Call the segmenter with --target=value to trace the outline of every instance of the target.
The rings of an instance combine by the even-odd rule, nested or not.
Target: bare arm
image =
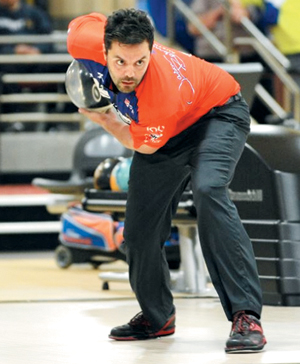
[[[95,112],[80,108],[79,112],[87,117],[91,120],[105,129],[109,133],[114,136],[117,140],[127,148],[145,154],[152,154],[156,152],[159,148],[153,148],[146,145],[142,145],[138,148],[134,148],[134,144],[129,128],[129,126],[119,119],[117,113],[113,111],[113,109],[108,110],[106,113]]]
[[[230,0],[230,13],[232,21],[238,24],[240,23],[242,18],[245,17],[249,18],[249,12],[247,8],[242,4],[240,0]]]
[[[24,44],[18,44],[20,45],[16,45],[15,49],[14,47],[15,54],[20,54],[18,55],[27,54],[39,54],[42,52],[39,49],[39,48],[32,46]]]
[[[198,14],[199,20],[210,30],[214,29],[218,21],[222,19],[224,15],[225,10],[222,4],[212,9],[203,13]],[[240,0],[230,0],[230,12],[231,20],[235,23],[240,23],[242,17],[249,17],[249,12],[247,8],[242,4]],[[188,29],[191,34],[196,36],[201,34],[199,31],[193,24],[189,23],[188,25]]]
[[[198,14],[199,19],[207,28],[211,30],[215,28],[217,22],[222,18],[224,13],[224,9],[222,5],[221,5],[217,7],[204,13]],[[200,34],[199,30],[192,24],[190,23],[189,22],[188,27],[189,32],[193,35],[200,35]]]

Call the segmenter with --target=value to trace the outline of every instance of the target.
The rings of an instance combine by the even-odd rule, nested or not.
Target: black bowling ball
[[[94,187],[95,189],[106,190],[110,190],[110,179],[111,173],[113,169],[122,159],[123,158],[108,157],[110,158],[107,158],[98,165],[94,172]]]

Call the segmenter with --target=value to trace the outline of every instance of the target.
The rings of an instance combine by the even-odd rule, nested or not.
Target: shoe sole
[[[260,346],[254,347],[241,347],[225,348],[225,352],[228,353],[234,353],[251,352],[257,352],[263,350],[264,347],[266,343],[264,343]]]
[[[115,336],[109,335],[109,338],[118,341],[129,341],[144,340],[155,339],[160,337],[167,336],[171,335],[175,333],[175,328],[171,329],[172,330],[162,332],[158,332],[154,334],[150,334],[149,336],[123,336],[125,337],[119,336]]]
[[[112,339],[119,341],[127,341],[144,340],[153,339],[164,336],[168,336],[174,334],[175,330],[175,314],[173,314],[161,329],[157,332],[151,334],[145,335],[139,335],[123,336],[119,336],[109,335],[109,338]]]

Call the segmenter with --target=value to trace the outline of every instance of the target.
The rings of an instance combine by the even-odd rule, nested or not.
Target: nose
[[[134,73],[134,68],[135,67],[131,66],[128,65],[125,70],[125,77],[130,78],[134,78],[135,72]]]

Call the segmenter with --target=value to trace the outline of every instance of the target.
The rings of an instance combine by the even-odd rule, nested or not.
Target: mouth
[[[122,84],[126,86],[131,86],[135,84],[134,80],[122,80]]]

